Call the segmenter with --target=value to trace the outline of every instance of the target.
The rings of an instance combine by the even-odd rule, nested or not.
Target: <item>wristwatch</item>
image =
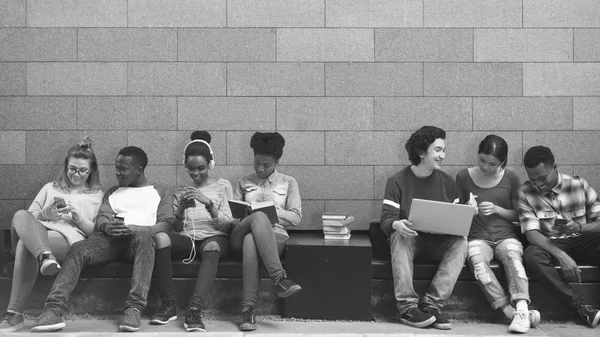
[[[210,202],[207,206],[206,204],[205,206],[206,209],[209,213],[210,211],[213,207],[214,205],[211,199]]]

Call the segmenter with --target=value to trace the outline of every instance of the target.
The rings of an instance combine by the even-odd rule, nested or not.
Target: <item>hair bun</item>
[[[209,132],[205,131],[199,131],[197,130],[192,133],[190,138],[191,138],[192,142],[194,140],[202,140],[208,143],[212,142],[211,141],[211,136]]]
[[[90,137],[88,136],[86,136],[79,144],[80,147],[83,148],[87,148],[91,149],[92,147],[92,141]]]

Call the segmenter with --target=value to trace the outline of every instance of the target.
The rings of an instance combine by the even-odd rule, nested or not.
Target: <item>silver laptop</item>
[[[445,234],[461,236],[467,236],[469,232],[474,214],[474,209],[471,205],[458,204],[413,198],[408,219],[412,224],[411,229],[418,231],[439,234]]]

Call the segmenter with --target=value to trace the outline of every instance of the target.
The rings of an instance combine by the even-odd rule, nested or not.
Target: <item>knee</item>
[[[534,245],[529,245],[525,250],[523,254],[523,260],[527,266],[531,267],[539,264],[545,261],[550,261],[550,259],[545,252],[538,247]]]
[[[204,252],[210,252],[221,253],[221,249],[220,245],[216,242],[215,241],[211,241],[204,246],[203,251]]]
[[[265,213],[261,212],[255,212],[250,215],[250,223],[251,227],[262,226],[266,226],[271,227],[271,223],[268,217]]]
[[[132,239],[131,239],[134,244],[139,245],[152,245],[152,247],[155,247],[156,242],[155,237],[150,230],[141,230],[133,233]]]
[[[156,247],[157,251],[158,250],[171,246],[171,242],[169,237],[166,233],[162,232],[160,232],[155,235]]]
[[[18,230],[19,229],[23,229],[25,225],[26,227],[28,222],[33,216],[29,211],[25,210],[19,210],[14,214],[11,225],[14,229]]]

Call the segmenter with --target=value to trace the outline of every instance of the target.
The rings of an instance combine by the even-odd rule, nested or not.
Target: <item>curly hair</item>
[[[201,156],[205,158],[207,162],[213,161],[213,156],[211,153],[211,149],[205,144],[201,142],[191,142],[186,145],[184,152],[184,157],[186,162],[189,156]],[[206,142],[210,144],[212,138],[209,132],[205,131],[201,131],[197,130],[192,133],[190,137],[191,141],[197,140],[201,140]]]
[[[440,128],[433,126],[423,126],[412,134],[407,141],[405,145],[405,148],[408,154],[410,162],[414,165],[418,165],[421,161],[420,155],[427,152],[427,150],[432,143],[437,139],[446,139],[446,134],[444,130]]]
[[[121,149],[118,154],[119,155],[125,156],[132,157],[133,161],[135,162],[144,169],[146,168],[148,162],[148,158],[146,152],[140,148],[135,146],[128,146]]]
[[[283,153],[283,148],[285,145],[285,140],[283,136],[277,132],[255,132],[251,138],[250,142],[250,146],[253,150],[255,155],[257,154],[268,155],[273,156],[276,160],[280,159]]]

